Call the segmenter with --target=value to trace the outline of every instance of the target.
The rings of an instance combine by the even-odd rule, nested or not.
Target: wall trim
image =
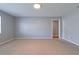
[[[15,40],[13,38],[2,42],[0,42],[0,45],[2,45],[10,41]]]
[[[76,45],[79,46],[79,44],[76,43],[70,40],[61,39],[71,43]]]
[[[17,37],[19,38],[14,38],[17,39],[53,39],[50,37]]]

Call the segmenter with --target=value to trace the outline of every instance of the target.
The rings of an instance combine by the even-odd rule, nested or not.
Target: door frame
[[[52,37],[53,35],[53,22],[54,20],[58,20],[59,22],[59,38],[61,38],[60,33],[61,33],[60,28],[60,18],[55,18],[57,19],[51,19],[51,38],[54,38]]]

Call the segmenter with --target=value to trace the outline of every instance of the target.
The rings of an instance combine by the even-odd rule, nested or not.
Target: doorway
[[[53,38],[59,38],[59,33],[60,35],[59,30],[59,20],[53,20]]]

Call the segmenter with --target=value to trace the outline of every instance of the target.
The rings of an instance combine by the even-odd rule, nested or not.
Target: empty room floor
[[[46,40],[47,39],[43,40],[45,39],[34,39],[36,40],[32,39],[16,39],[0,46],[0,54],[3,55],[68,55],[79,54],[79,47],[73,44],[63,40],[54,39],[50,39]]]

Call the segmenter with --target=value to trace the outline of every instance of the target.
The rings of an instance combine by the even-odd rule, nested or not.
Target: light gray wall
[[[15,29],[15,36],[21,38],[22,38],[25,37],[23,38],[31,37],[29,38],[34,37],[51,37],[51,19],[49,18],[40,18],[36,17],[38,18],[16,18],[15,25],[16,26]]]
[[[0,11],[1,21],[1,29],[2,33],[0,35],[0,42],[6,41],[13,38],[13,34],[15,33],[13,33],[14,29],[13,31],[13,26],[14,18],[8,14],[4,12]]]
[[[78,44],[79,44],[79,8],[78,10],[74,10],[74,11],[62,17],[63,23],[63,27],[64,33],[63,31],[63,36],[65,40],[69,40]]]
[[[63,22],[61,16],[60,19],[60,38],[63,38]]]

